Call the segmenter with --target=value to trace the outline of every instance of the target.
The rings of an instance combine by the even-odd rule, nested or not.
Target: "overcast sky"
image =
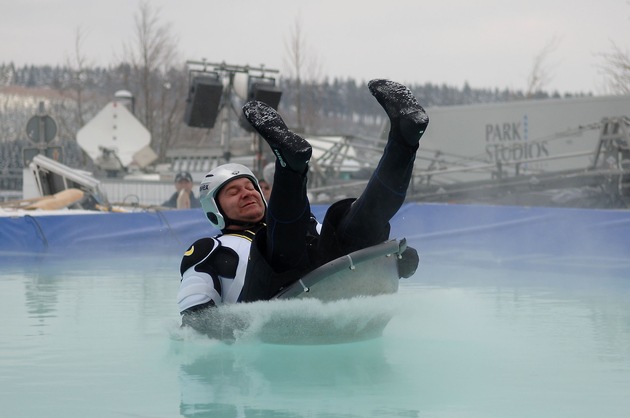
[[[172,24],[172,34],[177,37],[182,61],[206,59],[211,62],[269,67],[287,72],[287,44],[294,26],[299,21],[307,46],[306,55],[315,62],[313,74],[334,77],[352,77],[360,81],[383,77],[403,82],[445,84],[461,88],[466,81],[474,88],[507,88],[524,90],[536,56],[555,39],[555,46],[545,62],[550,80],[545,89],[552,91],[604,93],[600,53],[612,51],[612,41],[630,52],[630,0],[367,0],[151,0],[151,4],[160,10],[161,21]],[[123,45],[132,36],[139,0],[0,0],[0,63],[61,65],[72,55],[77,27],[85,32],[83,43],[84,53],[91,63],[105,66],[116,63]]]

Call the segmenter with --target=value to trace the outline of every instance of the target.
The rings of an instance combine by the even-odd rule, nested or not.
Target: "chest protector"
[[[264,228],[258,233],[247,231],[225,234],[216,238],[204,238],[195,242],[184,255],[180,269],[182,276],[178,298],[180,312],[205,304],[218,305],[222,303],[250,302],[270,299],[284,287],[298,279],[304,272],[294,270],[278,273],[271,268],[263,255],[266,242],[266,234]]]

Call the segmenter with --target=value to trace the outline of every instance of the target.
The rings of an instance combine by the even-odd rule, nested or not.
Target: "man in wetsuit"
[[[308,142],[289,130],[275,110],[261,102],[248,102],[243,108],[244,116],[269,145],[276,157],[276,167],[271,195],[268,205],[262,195],[258,181],[250,170],[240,164],[224,164],[208,173],[200,186],[201,205],[210,222],[222,232],[219,236],[197,240],[185,253],[180,268],[182,278],[178,295],[178,302],[184,325],[196,327],[198,314],[221,303],[247,302],[270,299],[281,289],[324,263],[354,251],[381,243],[389,238],[389,222],[404,202],[420,140],[428,124],[428,116],[407,87],[388,80],[373,80],[367,86],[389,116],[391,129],[383,155],[364,191],[358,199],[345,199],[330,206],[321,226],[313,219],[306,191],[308,165],[313,150]],[[416,250],[408,248],[399,267],[399,277],[408,277],[415,272],[418,261]]]

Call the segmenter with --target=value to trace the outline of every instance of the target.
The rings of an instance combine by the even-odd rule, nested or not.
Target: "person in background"
[[[390,221],[404,202],[420,140],[428,125],[429,118],[409,89],[403,85],[387,80],[372,80],[367,87],[384,109],[390,120],[390,134],[381,159],[364,191],[358,199],[344,199],[330,206],[321,225],[312,217],[306,189],[307,177],[312,149],[307,141],[291,131],[273,108],[261,102],[250,101],[243,108],[244,116],[269,145],[276,157],[272,191],[267,204],[258,180],[248,168],[240,164],[228,163],[214,169],[206,175],[200,186],[200,198],[203,210],[211,224],[222,232],[218,235],[197,240],[185,253],[180,266],[181,279],[178,300],[183,325],[188,325],[200,332],[211,333],[211,324],[204,320],[204,313],[220,304],[269,300],[282,288],[289,285],[307,273],[329,261],[360,249],[379,244],[389,239]],[[398,277],[410,277],[418,266],[418,254],[413,248],[407,247],[398,263]]]
[[[192,190],[193,184],[192,177],[189,172],[184,171],[178,173],[175,177],[175,186],[176,190],[170,198],[160,206],[171,208],[181,209],[200,208],[201,206],[199,199],[196,198]]]
[[[269,201],[271,193],[272,186],[270,184],[265,178],[259,180],[259,185],[262,193],[266,201]]]
[[[273,179],[275,171],[275,163],[271,162],[266,165],[263,169],[262,174],[262,178],[259,179],[259,185],[266,202],[269,202],[273,185]]]
[[[273,186],[273,180],[275,172],[275,162],[271,162],[266,165],[263,169],[263,178],[269,185],[271,189]]]

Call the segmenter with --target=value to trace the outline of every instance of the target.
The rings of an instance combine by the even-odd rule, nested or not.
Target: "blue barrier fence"
[[[630,261],[630,211],[550,208],[407,203],[403,207],[392,221],[392,237],[406,237],[425,259],[461,261],[472,260],[493,263],[581,264],[586,261],[611,264],[626,267]],[[5,260],[14,255],[52,254],[155,252],[183,251],[198,238],[216,233],[199,209],[136,213],[110,213],[79,215],[0,217],[0,254]],[[327,208],[323,206],[313,206],[313,212],[321,221]]]

